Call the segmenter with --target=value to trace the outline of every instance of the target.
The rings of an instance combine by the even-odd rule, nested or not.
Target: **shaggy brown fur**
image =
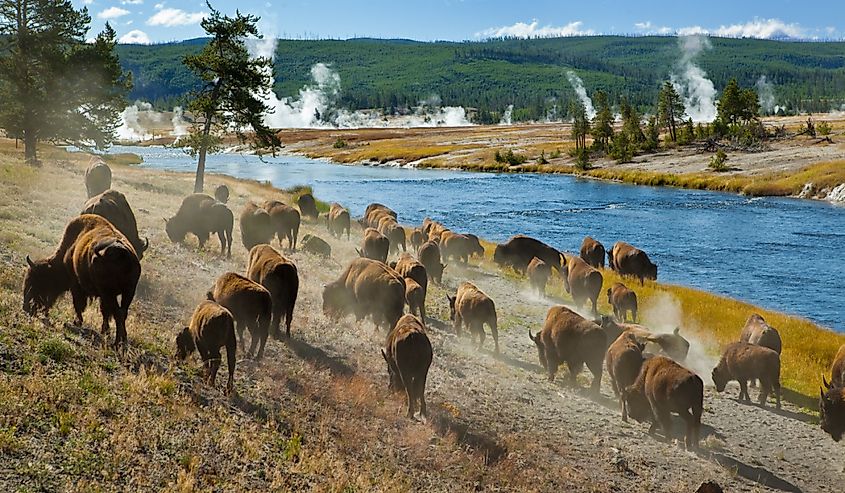
[[[402,251],[406,251],[406,241],[405,230],[397,223],[396,219],[390,216],[383,216],[379,221],[377,230],[389,239],[389,252],[398,252],[401,245]]]
[[[340,319],[353,312],[359,321],[370,315],[377,329],[383,325],[388,330],[392,328],[403,314],[405,302],[405,283],[403,278],[393,269],[382,262],[365,258],[354,259],[337,280],[325,286],[323,292],[323,313],[333,319]]]
[[[586,236],[583,241],[580,250],[580,258],[586,262],[589,265],[595,268],[604,268],[605,264],[605,258],[606,252],[604,247],[601,243],[589,236]]]
[[[228,186],[224,184],[222,184],[215,188],[214,195],[215,199],[220,202],[226,204],[228,201],[230,194]]]
[[[428,241],[438,241],[443,233],[450,230],[446,226],[439,222],[426,217],[422,224],[422,229]]]
[[[231,256],[232,233],[234,222],[233,214],[226,205],[218,202],[210,196],[203,194],[192,194],[184,199],[176,215],[169,219],[165,219],[166,225],[166,231],[171,241],[175,243],[182,243],[187,233],[192,233],[198,238],[199,250],[203,248],[205,243],[208,239],[210,233],[217,233],[221,246],[221,254],[226,253]]]
[[[403,277],[406,285],[405,297],[410,314],[418,314],[423,325],[426,325],[425,312],[425,302],[426,294],[424,289],[417,281],[410,277]]]
[[[391,263],[391,265],[399,274],[405,278],[412,278],[421,286],[424,299],[426,295],[428,287],[428,275],[425,266],[418,261],[407,252],[402,254],[396,262]]]
[[[538,257],[551,267],[561,272],[561,257],[559,251],[540,241],[523,235],[516,235],[503,244],[497,245],[494,252],[494,262],[501,266],[509,266],[520,272],[524,272],[533,257]]]
[[[602,315],[600,323],[608,338],[607,340],[611,342],[627,331],[635,334],[638,338],[647,342],[645,350],[647,353],[664,355],[682,364],[687,357],[690,345],[689,341],[679,334],[680,328],[675,328],[672,334],[664,333],[656,334],[644,326],[638,324],[624,323],[617,323],[610,317]]]
[[[600,294],[603,282],[602,274],[579,257],[571,256],[567,256],[565,264],[562,271],[563,276],[564,286],[567,292],[570,293],[578,309],[583,306],[588,299],[592,305],[592,311],[594,315],[598,314],[597,300]]]
[[[299,281],[298,271],[296,265],[269,245],[262,244],[254,247],[250,250],[246,274],[249,279],[260,284],[270,292],[272,304],[271,325],[271,333],[277,338],[282,337],[279,329],[283,315],[285,319],[286,335],[289,338],[293,313],[298,294]]]
[[[740,341],[769,348],[780,354],[782,350],[782,341],[778,331],[766,323],[762,316],[758,314],[751,314],[741,332]]]
[[[65,229],[62,239],[55,253],[46,259],[34,261],[26,257],[29,267],[24,280],[23,309],[32,316],[41,311],[46,315],[59,297],[66,291],[71,291],[77,326],[81,326],[83,322],[82,316],[90,298],[99,298],[102,317],[101,331],[107,336],[109,329],[109,320],[114,317],[116,328],[114,347],[117,349],[128,344],[125,322],[134,297],[141,270],[140,261],[130,241],[107,220],[98,215],[84,214],[69,222]]]
[[[836,442],[840,441],[845,431],[845,344],[838,349],[831,366],[831,380],[828,384],[823,375],[823,386],[820,390],[820,400],[819,404],[821,428],[830,435]]]
[[[551,269],[548,264],[535,256],[528,265],[526,271],[531,286],[541,295],[545,295],[545,291],[548,280],[551,274]]]
[[[366,228],[363,235],[362,249],[356,249],[360,257],[386,262],[390,246],[389,239],[377,230],[373,228]]]
[[[349,211],[341,206],[340,204],[332,203],[329,211],[326,217],[327,223],[327,228],[332,236],[337,238],[341,238],[344,231],[346,231],[347,239],[348,241],[350,238],[351,224],[351,217]]]
[[[440,237],[440,248],[444,260],[446,260],[454,258],[465,264],[472,255],[474,251],[474,241],[467,236],[449,231],[443,231]]]
[[[311,193],[304,193],[298,197],[297,204],[301,213],[301,216],[308,218],[314,219],[318,218],[319,214],[316,203],[316,201]]]
[[[721,393],[729,381],[738,380],[741,389],[739,399],[751,401],[747,386],[748,379],[759,379],[761,386],[759,404],[764,406],[769,393],[774,389],[778,409],[781,409],[780,395],[781,391],[780,378],[780,356],[771,349],[742,342],[737,342],[730,344],[726,347],[718,364],[712,371],[712,378],[717,390]]]
[[[418,254],[419,260],[425,267],[430,279],[438,284],[442,284],[442,280],[443,272],[446,267],[446,264],[441,263],[441,254],[439,246],[435,241],[427,241],[420,249]]]
[[[263,202],[263,207],[270,215],[272,225],[278,238],[280,248],[283,238],[287,238],[288,242],[288,248],[294,251],[296,250],[298,235],[301,222],[300,212],[294,208],[278,201],[272,200]]]
[[[653,432],[659,424],[668,440],[673,437],[671,417],[672,412],[677,413],[686,423],[685,445],[690,450],[698,447],[703,409],[703,382],[701,378],[672,360],[662,356],[655,356],[644,361],[635,382],[623,390],[630,416],[640,421],[648,421],[652,423],[649,432]]]
[[[229,310],[232,314],[236,324],[240,346],[245,348],[243,330],[248,327],[251,337],[250,349],[245,353],[251,358],[255,353],[255,359],[260,360],[263,356],[266,343],[268,337],[273,308],[271,295],[269,291],[259,284],[239,274],[232,272],[221,274],[216,281],[211,291],[208,292],[208,299],[215,301]],[[257,355],[255,352],[257,345],[258,349]]]
[[[425,241],[425,236],[420,228],[415,228],[410,235],[410,242],[412,247],[417,254],[420,248]]]
[[[632,290],[628,289],[624,284],[617,282],[612,287],[607,289],[607,296],[608,302],[613,308],[614,315],[619,322],[627,322],[629,312],[631,315],[631,321],[637,323],[638,307],[638,303],[636,293]]]
[[[185,360],[194,350],[198,351],[206,369],[206,383],[213,386],[222,360],[220,349],[225,347],[227,352],[228,378],[226,390],[228,394],[233,390],[237,347],[234,319],[231,313],[224,307],[212,301],[207,300],[201,302],[194,311],[189,326],[184,328],[176,337],[176,344],[177,348],[176,359]]]
[[[585,363],[593,375],[591,390],[595,393],[599,392],[602,375],[602,365],[607,344],[603,329],[591,321],[585,319],[567,307],[554,305],[548,312],[541,332],[534,337],[529,330],[529,336],[536,345],[541,365],[547,370],[549,381],[554,381],[559,365],[566,363],[569,370],[569,379],[572,386],[577,386],[576,376],[581,372]]]
[[[388,216],[397,219],[398,217],[397,213],[384,205],[376,203],[369,204],[365,211],[364,215],[360,221],[361,225],[366,228],[367,227],[378,228],[379,222],[382,217]]]
[[[406,391],[408,403],[408,418],[413,418],[415,414],[415,405],[418,400],[420,404],[420,414],[425,417],[427,413],[424,393],[427,376],[433,357],[432,347],[423,325],[417,318],[409,314],[403,316],[389,333],[382,354],[388,366],[389,382],[389,388],[394,391]]]
[[[255,246],[261,244],[269,244],[272,240],[275,234],[275,230],[268,212],[264,209],[252,201],[248,201],[245,205],[239,217],[242,242],[245,248],[249,250]]]
[[[455,297],[447,296],[450,306],[450,319],[458,337],[461,337],[461,327],[468,329],[472,342],[477,334],[479,338],[478,349],[482,348],[486,335],[484,329],[485,324],[490,327],[495,347],[495,353],[499,355],[499,348],[497,324],[497,316],[494,302],[483,292],[470,282],[463,282],[458,287]]]
[[[93,159],[92,160],[85,172],[85,182],[88,199],[100,194],[111,188],[112,172],[109,166],[101,160]]]
[[[138,231],[136,219],[131,207],[123,194],[115,190],[108,190],[100,194],[90,198],[85,204],[82,214],[96,214],[106,219],[128,239],[137,253],[139,260],[143,259],[143,255],[149,246],[149,240],[141,241]]]
[[[614,393],[619,399],[622,410],[622,419],[627,422],[628,414],[626,401],[621,392],[636,380],[643,362],[643,351],[646,344],[631,332],[626,332],[610,344],[605,356],[605,363]]]
[[[657,266],[651,262],[648,256],[644,251],[640,250],[625,242],[616,242],[611,250],[607,252],[610,267],[615,271],[624,276],[631,276],[639,279],[641,286],[645,279],[657,280]]]
[[[321,238],[310,234],[307,234],[303,236],[301,243],[302,251],[327,258],[331,257],[332,250],[331,245]]]

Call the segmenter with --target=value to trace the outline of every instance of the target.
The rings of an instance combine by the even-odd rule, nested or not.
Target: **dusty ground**
[[[53,251],[66,221],[78,212],[85,197],[80,163],[50,163],[35,172],[3,157],[0,203],[0,428],[0,490],[106,489],[391,491],[694,491],[703,480],[715,480],[728,491],[832,491],[845,480],[845,449],[828,438],[802,410],[786,403],[782,412],[736,402],[737,386],[718,396],[709,385],[706,391],[702,450],[695,454],[646,434],[647,425],[623,423],[605,377],[601,398],[591,399],[581,391],[546,381],[526,331],[539,329],[548,306],[558,301],[529,296],[523,281],[492,271],[488,263],[447,269],[443,287],[432,287],[427,301],[435,356],[427,389],[430,417],[425,424],[405,420],[403,396],[388,394],[386,370],[378,351],[385,334],[374,333],[372,324],[328,321],[320,311],[321,285],[335,278],[354,254],[354,242],[332,239],[321,225],[306,224],[300,234],[317,234],[332,244],[335,259],[329,262],[297,251],[288,254],[298,265],[302,283],[290,342],[270,341],[264,362],[239,361],[235,395],[229,398],[199,382],[199,362],[173,363],[173,338],[215,277],[226,270],[244,271],[246,255],[236,226],[232,260],[218,258],[215,239],[202,251],[168,242],[161,218],[171,215],[191,188],[192,177],[116,167],[114,186],[124,192],[135,209],[142,235],[149,236],[152,245],[143,262],[141,286],[128,323],[131,350],[122,360],[98,344],[99,311],[89,307],[84,328],[72,327],[69,300],[61,301],[49,324],[23,316],[19,291],[25,254],[46,255]],[[449,324],[445,294],[465,279],[471,279],[498,303],[502,356],[496,359],[487,348],[479,352],[466,341],[457,339]],[[257,184],[225,179],[233,191],[230,206],[236,212],[251,198],[287,197],[283,193]],[[712,362],[703,345],[696,345],[696,366],[705,378]],[[210,176],[209,190],[224,179]]]

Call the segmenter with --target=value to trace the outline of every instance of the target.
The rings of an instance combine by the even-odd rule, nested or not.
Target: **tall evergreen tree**
[[[622,121],[622,128],[621,132],[625,133],[629,142],[634,146],[638,146],[645,142],[645,136],[641,128],[641,117],[637,111],[628,101],[627,97],[622,97],[620,101],[620,110]]]
[[[586,136],[589,131],[589,122],[584,105],[580,101],[571,103],[570,112],[572,119],[572,127],[571,134],[576,143],[576,150],[586,150]]]
[[[668,130],[671,141],[676,143],[677,139],[677,125],[684,120],[685,110],[683,102],[681,98],[670,81],[666,81],[661,88],[658,98],[658,105],[657,112],[659,125]]]
[[[40,141],[62,142],[84,147],[104,148],[112,142],[120,113],[126,105],[125,96],[131,88],[131,76],[123,73],[114,50],[116,43],[115,32],[108,24],[92,43],[84,43],[91,19],[86,8],[75,10],[70,0],[0,0],[0,101],[0,124],[8,134],[23,140],[26,160],[31,163],[37,163],[37,146]]]
[[[594,140],[594,146],[599,148],[604,151],[607,151],[608,144],[613,135],[613,126],[614,118],[607,94],[601,90],[597,90],[594,94],[592,99],[596,107],[597,111],[590,129],[590,133]]]
[[[733,125],[749,123],[758,119],[760,110],[758,95],[753,88],[742,88],[734,77],[727,84],[717,105],[718,119],[727,125]]]
[[[207,154],[217,152],[220,148],[223,136],[233,130],[242,143],[248,141],[256,148],[271,148],[273,153],[280,144],[278,135],[264,124],[264,116],[270,109],[260,96],[271,91],[272,60],[263,57],[251,58],[245,42],[249,36],[261,38],[257,27],[258,17],[237,12],[235,17],[224,16],[207,2],[210,14],[200,25],[212,38],[199,54],[186,56],[182,62],[195,73],[202,82],[202,87],[192,93],[192,98],[188,106],[197,118],[197,122],[188,137],[181,142],[192,156],[198,157],[194,191],[198,193],[203,190],[205,165]]]

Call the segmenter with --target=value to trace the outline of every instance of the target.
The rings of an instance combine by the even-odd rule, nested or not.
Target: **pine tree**
[[[673,143],[677,141],[677,126],[679,121],[683,121],[685,111],[683,102],[681,98],[670,81],[666,81],[661,88],[658,98],[658,107],[657,111],[659,126],[668,130],[670,139]]]
[[[257,27],[258,17],[237,12],[235,17],[224,16],[207,2],[211,14],[201,22],[201,26],[212,38],[199,54],[186,56],[182,62],[195,73],[202,82],[202,87],[192,93],[192,99],[188,106],[198,120],[188,137],[180,142],[193,157],[198,157],[194,191],[198,193],[203,190],[206,155],[219,151],[224,134],[234,131],[240,142],[250,141],[255,148],[270,148],[274,153],[280,142],[278,136],[264,124],[264,116],[270,109],[260,95],[265,94],[271,90],[272,61],[268,58],[251,58],[244,41],[250,36],[261,38]]]
[[[586,149],[586,136],[589,130],[589,121],[586,114],[586,110],[582,102],[573,102],[570,108],[570,113],[572,117],[572,127],[571,134],[576,143],[576,150]]]
[[[613,135],[613,127],[614,117],[610,106],[608,97],[604,91],[598,90],[593,94],[593,101],[597,109],[596,115],[593,119],[592,125],[590,129],[590,133],[594,140],[594,147],[607,152],[609,142]]]

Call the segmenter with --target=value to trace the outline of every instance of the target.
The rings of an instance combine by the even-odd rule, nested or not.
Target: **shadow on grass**
[[[337,376],[351,376],[355,374],[355,370],[340,358],[330,355],[320,348],[311,345],[299,339],[290,338],[284,341],[291,350],[300,358],[310,363],[319,368],[327,369],[333,374]]]
[[[788,492],[800,492],[801,489],[789,482],[781,478],[764,468],[760,467],[751,466],[736,459],[720,453],[712,453],[710,456],[715,462],[724,467],[733,471],[738,475],[748,480],[759,484],[765,487]]]
[[[470,431],[470,424],[457,421],[452,415],[447,412],[437,409],[430,413],[428,419],[436,433],[441,436],[446,437],[450,435],[454,436],[457,442],[468,447],[483,456],[485,465],[494,465],[507,456],[508,450],[505,446],[497,442],[495,437],[490,437],[485,434],[480,432]]]
[[[769,403],[765,406],[762,406],[755,401],[747,401],[736,399],[734,399],[736,403],[745,406],[756,407],[783,417],[810,424],[814,424],[818,423],[818,419],[815,417],[809,414],[782,409],[778,409]]]

